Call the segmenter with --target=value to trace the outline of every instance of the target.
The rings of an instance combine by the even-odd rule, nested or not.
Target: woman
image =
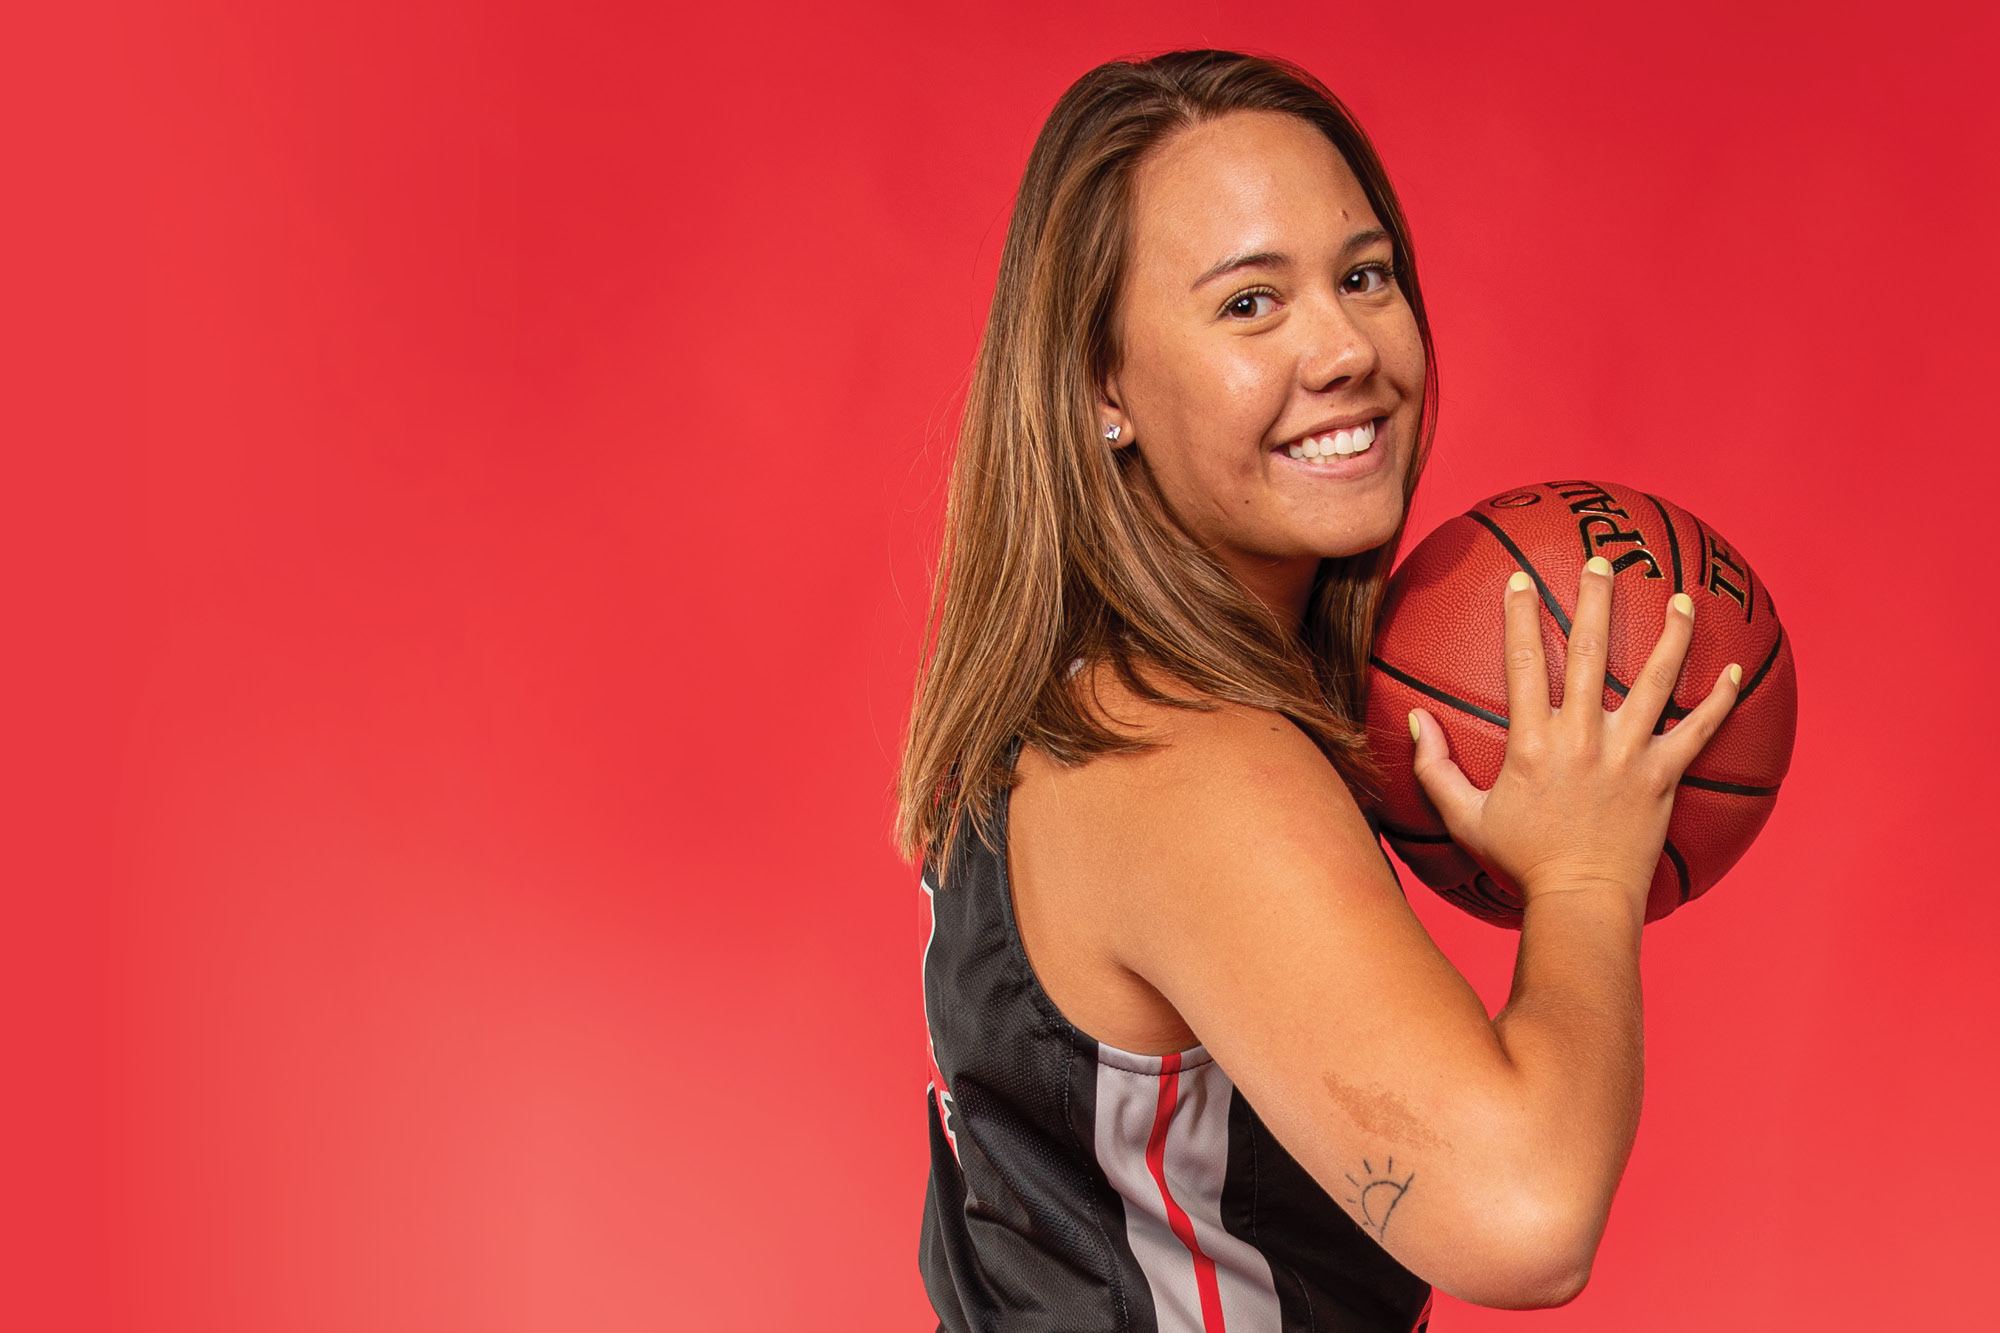
[[[1427,446],[1436,394],[1430,340],[1403,214],[1368,141],[1333,97],[1301,70],[1228,52],[1184,52],[1093,69],[1064,95],[1036,142],[1018,198],[954,463],[934,628],[901,779],[902,831],[934,914],[923,974],[933,1058],[931,1173],[921,1267],[945,1329],[1409,1330],[1425,1323],[1431,1283],[1478,1304],[1525,1308],[1569,1301],[1583,1286],[1637,1126],[1642,1070],[1638,953],[1644,901],[1678,777],[1734,702],[1733,669],[1672,733],[1651,734],[1691,637],[1691,602],[1670,611],[1644,677],[1615,713],[1600,706],[1612,578],[1601,560],[1582,576],[1561,709],[1551,709],[1535,597],[1523,575],[1506,595],[1511,726],[1507,764],[1489,793],[1467,784],[1430,717],[1413,713],[1418,775],[1458,842],[1527,898],[1512,999],[1493,1019],[1413,917],[1363,812],[1372,779],[1358,699],[1375,612]]]

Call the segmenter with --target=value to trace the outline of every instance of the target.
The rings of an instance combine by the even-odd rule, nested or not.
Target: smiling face
[[[1318,128],[1295,116],[1238,111],[1182,131],[1143,164],[1136,175],[1126,274],[1117,309],[1118,369],[1105,381],[1101,413],[1146,460],[1177,522],[1289,624],[1299,621],[1320,559],[1367,551],[1391,539],[1403,515],[1403,480],[1417,445],[1426,361],[1416,319],[1393,276],[1394,249],[1349,166]]]

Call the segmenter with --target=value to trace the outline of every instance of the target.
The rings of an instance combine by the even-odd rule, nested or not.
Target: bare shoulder
[[[1096,678],[1097,702],[1107,720],[1148,747],[1069,767],[1032,748],[1023,751],[1011,805],[1009,859],[1015,904],[1024,943],[1046,990],[1072,1022],[1115,1046],[1155,1053],[1193,1045],[1194,1032],[1160,988],[1174,969],[1163,955],[1214,936],[1218,919],[1259,911],[1297,916],[1284,898],[1296,892],[1400,905],[1400,898],[1362,814],[1335,770],[1303,732],[1279,714],[1224,703],[1192,709],[1145,699],[1127,689],[1106,668]]]
[[[1188,857],[1238,847],[1246,837],[1269,838],[1310,825],[1319,838],[1343,828],[1372,848],[1375,843],[1349,791],[1325,756],[1299,728],[1278,713],[1213,701],[1195,709],[1147,699],[1125,687],[1110,668],[1099,668],[1092,683],[1099,709],[1117,730],[1147,744],[1140,753],[1104,755],[1072,768],[1031,750],[1022,756],[1020,793],[1036,818],[1058,827],[1073,824],[1121,858]],[[1149,682],[1185,698],[1188,692],[1171,680],[1155,678]]]

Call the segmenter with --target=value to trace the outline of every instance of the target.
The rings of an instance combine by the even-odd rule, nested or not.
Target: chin
[[[1403,512],[1399,502],[1395,510],[1365,523],[1351,521],[1341,524],[1338,532],[1321,534],[1321,539],[1313,544],[1313,549],[1321,558],[1336,559],[1359,555],[1380,548],[1394,539],[1403,520]]]
[[[1393,533],[1382,536],[1379,540],[1358,543],[1338,543],[1322,550],[1318,553],[1322,559],[1342,559],[1362,555],[1386,545]]]

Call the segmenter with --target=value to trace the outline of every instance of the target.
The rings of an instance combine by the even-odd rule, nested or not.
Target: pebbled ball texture
[[[1768,819],[1790,762],[1796,723],[1796,680],[1792,653],[1768,590],[1738,549],[1685,509],[1630,486],[1579,480],[1538,483],[1494,495],[1444,523],[1409,554],[1391,580],[1369,670],[1366,709],[1370,740],[1385,777],[1376,818],[1394,850],[1432,889],[1478,918],[1518,929],[1523,903],[1513,887],[1488,874],[1454,845],[1414,777],[1407,713],[1422,706],[1444,726],[1454,760],[1476,787],[1490,789],[1504,758],[1506,732],[1503,597],[1506,580],[1519,568],[1536,579],[1553,706],[1561,703],[1568,631],[1584,562],[1596,554],[1610,560],[1616,572],[1604,707],[1615,709],[1656,641],[1673,593],[1687,591],[1696,605],[1693,640],[1662,725],[1670,729],[1700,700],[1731,661],[1745,672],[1739,700],[1722,727],[1689,768],[1676,794],[1667,839],[1649,894],[1646,921],[1657,920],[1704,893],[1740,858]]]

